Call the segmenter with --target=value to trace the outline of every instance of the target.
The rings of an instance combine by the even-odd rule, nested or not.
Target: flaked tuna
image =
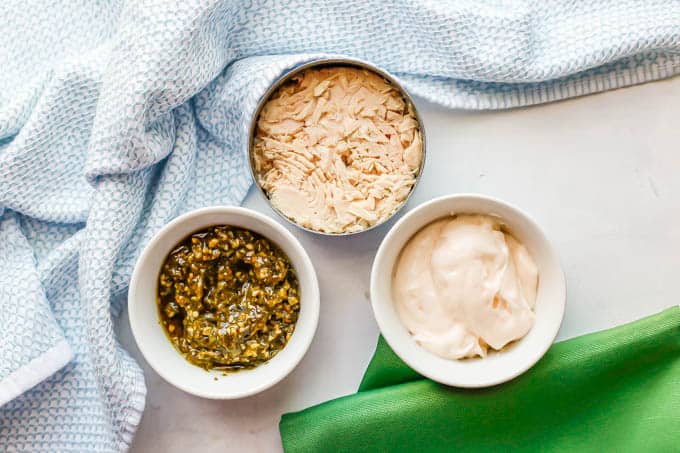
[[[307,228],[327,233],[343,233],[361,231],[387,219],[402,205],[413,187],[423,156],[421,132],[412,108],[393,85],[375,73],[359,68],[340,66],[305,70],[271,96],[258,118],[254,149],[255,173],[259,183],[268,195],[274,207],[295,222]]]

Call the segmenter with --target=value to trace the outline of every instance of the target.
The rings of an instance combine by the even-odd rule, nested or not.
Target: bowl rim
[[[210,206],[189,211],[171,220],[153,235],[139,256],[135,264],[128,289],[127,308],[132,335],[142,356],[147,363],[163,380],[186,393],[208,399],[219,400],[227,400],[243,398],[259,393],[272,387],[285,378],[300,362],[306,354],[315,336],[318,327],[320,308],[320,293],[316,271],[310,258],[303,246],[295,236],[280,224],[267,216],[254,210],[238,206]],[[247,217],[273,228],[280,233],[288,245],[296,249],[303,263],[304,270],[296,268],[296,272],[308,273],[312,293],[302,299],[310,311],[310,328],[306,336],[301,337],[296,346],[296,353],[280,365],[277,373],[273,377],[262,384],[242,391],[217,394],[186,385],[184,381],[176,379],[171,372],[155,360],[144,339],[145,327],[140,324],[141,320],[136,317],[134,307],[140,302],[137,294],[140,283],[141,273],[144,266],[153,250],[164,237],[177,226],[193,218],[211,214]],[[283,248],[280,244],[262,235],[279,247]],[[184,360],[180,353],[171,345],[172,349]],[[269,364],[271,360],[252,369]],[[291,346],[290,341],[284,348]],[[230,225],[226,219],[224,225]]]
[[[246,153],[248,157],[248,165],[251,177],[260,194],[266,201],[269,207],[281,218],[287,222],[305,231],[323,236],[336,237],[350,236],[364,233],[379,227],[389,221],[402,211],[415,191],[422,177],[425,168],[427,143],[426,136],[425,124],[410,94],[394,75],[368,62],[357,58],[343,57],[317,57],[309,61],[299,64],[279,75],[259,99],[250,119],[246,144]],[[255,133],[258,120],[262,110],[271,96],[284,84],[296,75],[310,68],[326,66],[350,66],[365,69],[377,74],[385,79],[397,88],[413,111],[420,130],[422,145],[422,158],[415,175],[415,181],[409,193],[398,208],[388,217],[370,227],[358,231],[338,233],[323,232],[302,226],[288,217],[272,204],[266,192],[259,182],[256,175],[253,150]]]
[[[458,193],[439,196],[424,202],[408,212],[395,223],[383,239],[377,251],[371,268],[370,283],[371,306],[381,334],[394,353],[405,363],[414,370],[425,377],[444,385],[461,388],[483,388],[495,386],[512,380],[529,370],[541,359],[554,343],[563,322],[566,309],[566,279],[558,254],[537,222],[523,210],[513,204],[492,196],[475,193]],[[559,301],[559,321],[550,335],[545,337],[537,355],[512,372],[495,379],[489,379],[481,383],[474,383],[457,381],[455,377],[443,379],[433,370],[421,365],[420,361],[405,354],[400,341],[396,339],[387,324],[385,311],[376,300],[379,282],[387,275],[391,278],[394,269],[381,269],[384,257],[395,236],[403,226],[419,215],[424,209],[436,203],[451,202],[466,199],[500,205],[524,218],[536,231],[540,240],[556,266],[560,294]],[[414,234],[427,225],[442,217],[429,218],[418,221],[419,226]],[[433,355],[428,351],[417,344],[418,355]],[[403,247],[398,251],[395,263],[402,251]],[[404,245],[414,236],[405,239]]]

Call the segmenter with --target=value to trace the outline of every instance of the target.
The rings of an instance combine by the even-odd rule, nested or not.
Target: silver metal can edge
[[[426,134],[423,120],[411,96],[397,78],[386,71],[372,64],[359,59],[349,58],[329,57],[331,58],[317,58],[294,67],[277,78],[260,98],[252,115],[248,129],[248,137],[246,142],[249,168],[253,182],[274,212],[289,223],[301,229],[318,235],[334,237],[351,236],[367,232],[384,224],[396,216],[406,205],[414,192],[422,176],[426,159]],[[260,184],[255,173],[254,156],[253,150],[255,133],[259,116],[265,104],[276,90],[297,74],[314,67],[333,66],[337,65],[353,66],[369,70],[376,73],[398,88],[401,94],[412,109],[419,127],[422,143],[422,156],[419,168],[416,173],[416,179],[409,193],[400,206],[387,218],[365,229],[357,231],[340,233],[328,233],[304,227],[287,216],[275,207]]]

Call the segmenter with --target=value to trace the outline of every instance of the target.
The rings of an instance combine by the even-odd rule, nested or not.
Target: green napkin
[[[285,452],[377,452],[394,451],[433,452],[469,451],[624,452],[680,452],[680,307],[674,307],[657,314],[629,324],[554,344],[545,356],[529,371],[512,381],[492,388],[471,390],[449,388],[423,378],[402,363],[381,338],[357,394],[341,398],[282,417],[280,429]]]

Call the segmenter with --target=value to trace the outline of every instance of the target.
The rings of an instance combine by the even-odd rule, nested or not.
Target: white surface
[[[558,340],[625,323],[678,303],[678,272],[680,260],[680,78],[527,109],[486,113],[454,112],[418,103],[428,132],[428,159],[423,178],[407,209],[436,196],[459,192],[479,192],[497,196],[521,207],[539,223],[558,251],[567,277],[567,310]],[[186,394],[163,382],[142,360],[148,387],[146,409],[131,452],[268,452],[281,450],[278,429],[279,415],[355,391],[374,349],[377,333],[368,298],[369,272],[374,252],[391,224],[357,237],[323,238],[289,228],[301,240],[316,266],[321,290],[321,312],[319,328],[311,348],[298,367],[281,383],[258,396],[236,401],[210,401]],[[139,358],[125,318],[120,326],[122,343]],[[245,205],[273,216],[262,199],[252,191]]]
[[[565,310],[565,278],[555,250],[538,225],[519,208],[487,196],[466,194],[441,197],[421,204],[399,220],[385,237],[377,252],[371,272],[370,292],[375,318],[385,339],[395,353],[408,365],[422,375],[443,384],[472,388],[496,385],[514,378],[534,365],[545,353],[553,342],[559,330]],[[401,252],[414,235],[432,222],[456,214],[477,214],[497,216],[517,240],[525,246],[535,261],[540,276],[535,307],[535,317],[533,326],[525,336],[499,353],[491,353],[483,359],[453,360],[440,357],[417,344],[400,318],[392,291],[392,287],[395,264]],[[422,278],[422,269],[416,275],[417,280]]]
[[[231,206],[227,207],[209,207],[192,211],[176,218],[157,233],[145,248],[137,262],[131,279],[129,291],[128,313],[131,329],[137,344],[147,363],[154,371],[178,388],[198,396],[215,399],[233,399],[253,395],[273,386],[290,373],[301,360],[310,345],[318,324],[320,301],[318,282],[312,262],[299,241],[279,223],[253,210]],[[156,279],[166,256],[178,242],[193,232],[218,224],[225,224],[245,228],[260,234],[276,243],[288,257],[296,270],[301,292],[300,311],[295,330],[286,347],[264,366],[227,375],[217,371],[208,372],[187,362],[171,345],[158,319],[156,304]]]

